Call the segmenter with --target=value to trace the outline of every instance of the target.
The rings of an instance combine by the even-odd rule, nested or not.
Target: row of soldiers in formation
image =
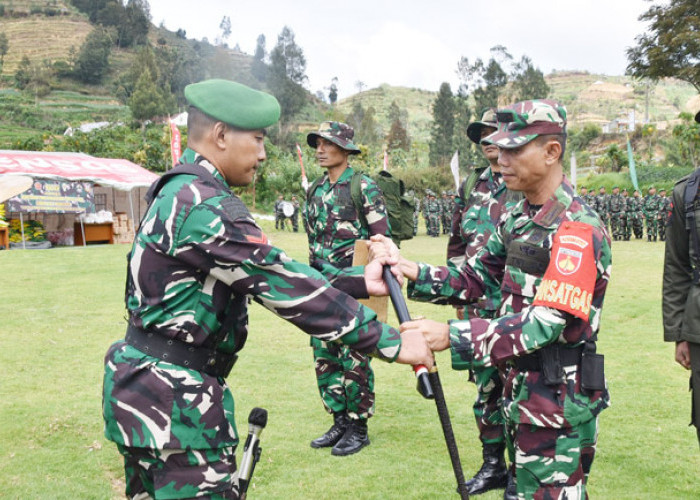
[[[433,190],[426,190],[426,195],[422,201],[416,199],[413,223],[413,234],[416,235],[418,231],[419,212],[422,213],[425,223],[427,234],[433,237],[438,237],[440,233],[440,227],[442,227],[442,235],[450,235],[452,216],[456,206],[455,195],[457,194],[453,191],[442,191],[442,196],[439,200]]]
[[[642,198],[640,192],[635,190],[630,198],[627,188],[620,191],[619,186],[614,186],[611,194],[607,194],[605,187],[600,187],[597,195],[593,192],[589,192],[586,186],[581,186],[580,195],[583,200],[596,211],[605,225],[610,228],[610,233],[614,240],[630,240],[632,232],[637,239],[643,239],[643,225],[646,220],[647,241],[665,241],[665,229],[670,217],[672,206],[671,198],[666,196],[666,189],[661,189],[658,194],[653,186],[648,189],[648,194]]]

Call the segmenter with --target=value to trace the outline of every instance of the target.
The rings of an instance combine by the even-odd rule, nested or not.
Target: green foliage
[[[700,166],[700,124],[694,121],[693,115],[689,113],[680,113],[681,123],[674,126],[672,133],[672,147],[667,150],[670,161],[679,165]]]
[[[87,37],[80,49],[77,58],[75,66],[75,75],[82,82],[91,84],[100,83],[107,72],[109,68],[109,57],[111,52],[112,38],[108,31],[102,28],[95,28]]]
[[[597,124],[589,123],[582,128],[572,128],[568,130],[567,147],[574,151],[580,151],[586,148],[592,141],[600,136],[602,132],[601,128]]]
[[[150,14],[147,0],[128,0],[125,5],[119,0],[72,0],[73,5],[88,15],[91,22],[107,27],[114,27],[116,31],[114,42],[120,47],[128,47],[146,43],[150,24]]]
[[[256,79],[260,82],[265,82],[267,79],[268,67],[265,61],[267,55],[265,46],[266,44],[266,39],[263,33],[257,37],[256,46],[251,67],[251,72]]]
[[[14,76],[15,87],[21,90],[25,89],[29,83],[31,79],[31,63],[28,56],[24,55],[19,64]]]
[[[542,99],[548,96],[550,89],[545,80],[543,73],[538,69],[534,67],[530,58],[526,56],[522,56],[521,61],[514,66],[514,70],[512,76],[512,90],[513,96],[512,101],[516,102],[531,99]]]
[[[432,166],[439,166],[447,164],[454,152],[453,138],[454,134],[455,116],[455,103],[449,83],[443,82],[435,99],[433,106],[433,125],[430,143],[430,150],[429,161]]]
[[[489,107],[498,107],[500,98],[505,93],[508,82],[508,75],[501,64],[513,59],[504,46],[493,46],[491,50],[492,56],[487,63],[478,57],[472,65],[467,57],[462,57],[458,63],[458,72],[461,82],[459,92],[462,96],[472,95],[475,102],[475,110],[482,110]]]
[[[293,31],[289,27],[285,26],[279,36],[277,43],[270,56],[271,63],[268,76],[268,83],[271,93],[279,100],[282,111],[282,120],[289,123],[302,108],[307,100],[307,93],[303,86],[306,76],[306,61],[301,48],[296,44]]]
[[[636,37],[637,45],[627,49],[628,66],[627,73],[637,78],[649,78],[656,80],[666,77],[674,77],[692,84],[700,93],[700,38],[698,34],[700,14],[700,3],[696,0],[672,0],[666,5],[653,5],[638,19],[646,24],[650,22],[646,32]]]
[[[9,49],[9,44],[7,36],[5,32],[0,32],[0,72],[4,63],[4,57],[7,53]]]
[[[174,100],[171,95],[162,89],[158,88],[149,70],[147,68],[139,78],[133,93],[129,101],[129,105],[134,119],[141,121],[151,119],[159,115],[163,115],[167,114],[169,110],[173,108]]]

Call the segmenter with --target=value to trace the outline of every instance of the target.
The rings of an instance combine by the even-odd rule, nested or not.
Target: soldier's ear
[[[226,149],[226,134],[229,130],[227,125],[222,122],[216,122],[210,130],[212,141],[220,150]]]
[[[543,151],[545,159],[547,163],[555,164],[560,162],[562,153],[562,147],[560,143],[555,139],[549,139],[544,143],[543,147]]]

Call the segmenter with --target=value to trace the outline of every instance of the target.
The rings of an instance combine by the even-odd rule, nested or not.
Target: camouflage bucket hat
[[[313,148],[317,148],[317,139],[320,137],[333,143],[352,154],[361,154],[361,149],[352,142],[354,135],[354,129],[345,123],[339,122],[324,122],[320,124],[318,131],[312,132],[307,135],[307,144]]]
[[[513,149],[524,145],[541,135],[557,134],[566,135],[566,107],[553,100],[543,99],[541,100],[531,100],[519,102],[510,107],[497,111],[498,130],[484,139],[483,142],[493,144],[506,149]]]
[[[471,122],[467,128],[467,135],[471,141],[479,145],[481,141],[481,134],[484,127],[489,127],[497,129],[498,125],[496,117],[496,108],[488,108],[483,111],[480,121]]]

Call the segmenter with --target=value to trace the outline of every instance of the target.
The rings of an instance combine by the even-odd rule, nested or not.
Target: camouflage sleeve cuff
[[[326,261],[319,259],[315,259],[311,265],[320,272],[321,272],[333,287],[338,289],[357,299],[369,298],[364,277],[364,266],[354,266],[341,269],[334,266]]]
[[[417,262],[418,268],[418,275],[416,281],[411,281],[409,280],[407,289],[408,291],[408,297],[415,300],[435,298],[435,294],[433,290],[433,285],[430,273],[430,265],[421,262]]]
[[[367,323],[362,329],[363,331],[356,330],[345,335],[340,339],[342,343],[363,354],[378,358],[388,362],[394,362],[400,352],[401,344],[401,337],[399,332],[395,329],[383,323],[374,320]]]
[[[451,320],[449,323],[450,347],[452,366],[453,370],[464,370],[472,368],[473,357],[474,355],[473,345],[471,341],[471,325],[469,320]]]

